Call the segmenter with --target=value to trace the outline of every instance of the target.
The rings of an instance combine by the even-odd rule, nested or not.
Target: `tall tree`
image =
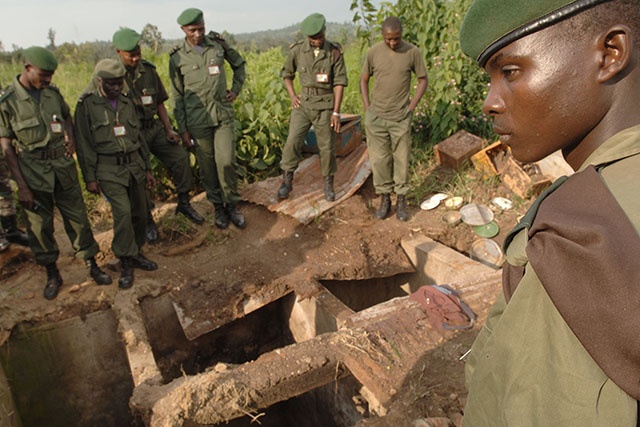
[[[163,41],[162,34],[159,30],[157,26],[147,23],[143,29],[141,34],[142,36],[142,43],[148,46],[153,49],[154,54],[157,54],[159,46]]]
[[[49,46],[48,46],[50,50],[54,50],[56,46],[55,44],[55,40],[56,32],[53,28],[49,28],[48,32]]]

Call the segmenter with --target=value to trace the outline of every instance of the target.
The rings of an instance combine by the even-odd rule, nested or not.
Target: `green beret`
[[[194,8],[190,8],[185,10],[181,13],[177,19],[178,25],[184,26],[202,22],[203,20],[203,13],[200,9]]]
[[[134,51],[139,45],[142,36],[132,29],[128,28],[122,28],[114,33],[112,40],[114,47],[119,50],[129,52]]]
[[[314,36],[320,33],[324,28],[326,22],[325,18],[322,14],[318,13],[314,13],[305,18],[302,22],[300,28],[302,33],[306,36]]]
[[[471,5],[463,21],[460,32],[460,42],[463,52],[477,61],[480,66],[484,66],[490,57],[499,50],[516,40],[550,26],[562,20],[575,15],[587,9],[610,0],[506,0],[474,0]]]
[[[34,66],[43,70],[52,72],[56,70],[58,64],[56,59],[54,55],[48,50],[44,48],[36,46],[28,48],[24,50],[24,57],[25,61]]]
[[[100,60],[96,65],[94,71],[96,76],[109,79],[119,78],[124,76],[126,72],[124,65],[118,60],[110,58]]]

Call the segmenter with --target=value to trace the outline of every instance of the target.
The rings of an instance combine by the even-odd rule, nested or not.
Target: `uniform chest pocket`
[[[108,118],[105,113],[105,115],[99,115],[92,117],[91,129],[94,139],[96,143],[103,143],[111,141],[113,136],[112,130],[113,126],[110,122]]]
[[[155,102],[157,91],[153,88],[142,88],[138,91],[139,93],[138,100],[143,107],[152,106]]]
[[[17,118],[12,124],[13,130],[18,140],[25,144],[32,144],[43,140],[46,136],[46,131],[44,126],[39,121],[37,117],[29,117],[27,118]]]
[[[190,85],[194,85],[200,83],[205,80],[206,70],[204,70],[197,64],[185,64],[180,67],[181,72],[183,76],[184,85],[187,89]]]

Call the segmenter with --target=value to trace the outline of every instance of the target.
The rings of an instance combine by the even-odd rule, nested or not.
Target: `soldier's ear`
[[[603,32],[597,41],[597,48],[600,59],[600,70],[598,74],[598,82],[603,83],[614,79],[620,79],[626,73],[634,55],[634,41],[631,29],[625,25],[616,25]]]

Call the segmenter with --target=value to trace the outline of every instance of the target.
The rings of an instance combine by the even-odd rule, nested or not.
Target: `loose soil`
[[[118,292],[131,292],[132,298],[171,293],[185,306],[193,308],[190,315],[197,319],[199,315],[211,317],[211,312],[229,317],[242,308],[237,306],[242,297],[252,293],[283,294],[291,290],[304,295],[305,284],[312,280],[353,280],[392,276],[410,270],[411,266],[400,245],[401,239],[410,235],[422,234],[466,254],[476,237],[471,227],[463,223],[452,227],[441,220],[446,210],[443,204],[431,211],[420,210],[415,200],[409,207],[410,219],[405,223],[398,221],[393,210],[389,218],[381,221],[373,218],[378,202],[370,178],[356,194],[307,225],[302,225],[290,217],[270,212],[262,206],[245,203],[240,206],[249,224],[243,231],[231,226],[225,230],[217,230],[213,224],[213,208],[201,194],[193,198],[193,205],[208,219],[205,224],[186,233],[170,221],[174,214],[175,204],[158,205],[154,214],[160,226],[161,236],[159,242],[144,246],[143,253],[161,267],[155,272],[135,271],[136,282],[132,290],[119,290],[117,286],[117,262],[110,251],[111,231],[95,233],[102,251],[98,260],[113,277],[114,285],[98,287],[90,281],[84,263],[74,258],[59,217],[55,235],[62,251],[58,264],[65,283],[55,301],[46,301],[42,295],[45,279],[44,269],[36,265],[30,252],[14,245],[0,256],[0,345],[8,338],[16,325],[45,323],[78,316],[109,307]],[[398,396],[387,419],[366,421],[365,425],[411,425],[413,419],[432,417],[458,418],[464,403],[463,364],[458,358],[475,338],[476,330],[459,334],[436,351],[426,354],[422,365]],[[501,231],[494,240],[500,244],[528,203],[522,203],[518,209],[494,212]],[[499,187],[488,193],[480,188],[467,202],[488,204],[491,198],[497,196],[511,198],[512,194],[505,188]]]

